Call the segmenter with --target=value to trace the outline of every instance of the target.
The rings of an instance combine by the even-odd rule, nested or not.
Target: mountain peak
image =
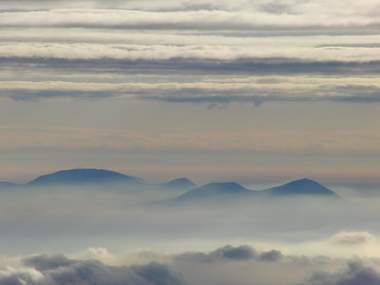
[[[71,169],[58,171],[53,173],[41,176],[28,183],[29,185],[34,186],[64,185],[79,185],[88,184],[123,183],[140,183],[141,179],[134,177],[125,175],[114,171],[102,169],[88,168],[78,168],[76,169]]]
[[[234,182],[213,182],[215,183],[210,183],[191,190],[175,199],[176,202],[186,202],[195,201],[202,202],[206,201],[208,202],[219,201],[224,199],[239,198],[245,197],[249,195],[254,194],[254,192],[244,187],[238,183]]]
[[[316,184],[321,185],[321,184],[314,180],[306,177],[305,178],[301,178],[290,182],[288,183],[304,184]]]
[[[162,187],[172,189],[188,189],[192,188],[196,186],[191,180],[185,177],[181,177],[183,178],[177,178],[161,184]]]
[[[335,197],[339,197],[336,193],[324,186],[318,182],[308,178],[304,178],[296,180],[272,188],[264,191],[269,193],[274,196],[286,196],[303,195],[326,196]]]

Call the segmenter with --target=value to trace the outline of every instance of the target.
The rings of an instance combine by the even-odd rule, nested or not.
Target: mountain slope
[[[113,183],[122,184],[126,183],[131,184],[139,184],[143,181],[140,179],[135,177],[129,176],[116,172],[108,170],[100,169],[72,169],[68,170],[64,170],[49,174],[41,176],[35,179],[27,184],[29,186],[43,186],[66,185],[72,185],[95,184],[109,184]]]
[[[196,184],[195,184],[190,180],[187,178],[179,178],[161,184],[159,185],[163,188],[170,189],[181,189],[185,190],[190,189],[196,187]]]
[[[246,201],[260,201],[260,199],[289,198],[304,197],[315,198],[313,197],[326,198],[340,198],[337,194],[331,190],[317,182],[310,179],[300,179],[275,187],[260,191],[254,191],[246,188],[237,183],[232,182],[226,183],[212,183],[193,189],[182,195],[181,195],[172,201],[176,204],[180,203],[201,202],[223,202],[232,201],[243,198]]]
[[[248,189],[244,187],[237,183],[231,182],[224,183],[211,183],[194,189],[174,199],[175,203],[200,202],[213,202],[224,201],[233,199],[237,199],[254,196],[255,192]]]
[[[331,197],[339,197],[336,193],[326,187],[315,181],[310,179],[305,178],[297,180],[275,187],[265,190],[261,191],[261,193],[269,196],[276,197],[284,197],[305,196]]]

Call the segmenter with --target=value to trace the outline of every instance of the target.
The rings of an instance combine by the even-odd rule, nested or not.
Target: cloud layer
[[[59,285],[70,284],[74,285],[89,284],[120,285],[118,284],[135,285],[180,285],[185,284],[180,277],[173,273],[167,266],[156,263],[151,263],[143,266],[121,267],[108,266],[98,261],[92,261],[70,260],[63,256],[35,256],[37,257],[28,258],[23,261],[28,268],[26,269],[10,269],[0,272],[0,284],[3,285],[13,284],[18,285]]]
[[[253,284],[290,285],[296,284],[329,285],[359,285],[363,284],[374,285],[379,284],[380,276],[378,269],[378,260],[365,260],[335,259],[325,256],[311,257],[288,255],[282,255],[280,251],[273,250],[261,253],[257,253],[251,246],[226,246],[208,253],[196,252],[179,253],[170,255],[146,253],[142,255],[146,261],[139,265],[133,264],[132,256],[126,257],[116,265],[110,265],[102,259],[69,258],[63,255],[37,255],[20,258],[17,264],[0,269],[0,285],[7,285],[11,284],[20,285],[60,285],[69,284],[73,285],[94,284],[117,285],[121,284],[142,285],[164,285],[227,284],[231,283],[239,285]],[[281,258],[263,258],[269,255],[281,256]]]
[[[328,171],[322,165],[331,165],[332,157],[336,158],[330,171],[340,170],[344,179],[372,176],[371,180],[378,180],[376,159],[379,153],[378,129],[379,83],[380,66],[379,5],[376,1],[340,1],[250,0],[226,1],[204,0],[113,1],[97,0],[63,1],[23,0],[17,1],[3,0],[0,5],[0,91],[2,132],[1,149],[3,157],[12,157],[13,165],[6,158],[0,169],[5,179],[11,171],[14,178],[22,179],[35,168],[19,165],[28,165],[42,147],[54,154],[55,160],[39,152],[38,159],[44,165],[36,172],[61,166],[91,166],[127,168],[126,162],[109,159],[110,155],[121,160],[120,152],[127,151],[128,165],[139,170],[152,168],[151,163],[158,157],[173,165],[155,168],[155,177],[176,169],[182,175],[201,169],[194,166],[196,158],[203,163],[204,153],[219,153],[205,169],[231,164],[231,152],[237,152],[236,161],[246,161],[251,157],[250,168],[234,165],[227,172],[215,171],[214,177],[238,171],[263,173],[278,167],[276,177],[291,177]],[[306,164],[301,155],[313,159],[316,165],[304,171]],[[219,130],[222,125],[239,131]],[[288,156],[274,159],[274,155]],[[287,165],[275,166],[273,162]],[[78,158],[79,150],[84,157]],[[363,161],[370,156],[372,161]]]
[[[77,1],[29,1],[16,3],[5,1],[0,8],[0,24],[4,30],[0,36],[0,60],[5,71],[10,74],[26,67],[43,78],[36,87],[36,78],[28,78],[21,84],[12,76],[7,88],[0,86],[0,96],[18,99],[47,98],[99,98],[128,97],[170,103],[194,103],[210,105],[224,105],[229,103],[254,104],[258,105],[264,102],[297,102],[310,103],[322,101],[352,103],[379,103],[377,78],[380,56],[379,49],[380,39],[375,31],[379,22],[375,12],[380,8],[375,0],[360,4],[354,1],[335,1],[333,5],[324,1],[309,1],[305,3],[297,1],[237,1],[233,4],[226,1],[184,1]],[[317,85],[295,89],[285,84],[268,84],[264,86],[249,86],[233,82],[232,77],[280,75],[292,80],[294,75],[304,75],[345,76],[347,83],[324,85],[323,80]],[[67,70],[78,77],[87,75],[87,88],[66,88],[74,83],[66,79]],[[108,78],[110,73],[127,77],[132,74],[142,76],[134,86],[119,86],[124,81]],[[224,75],[223,85],[203,81],[204,77],[195,79],[193,83],[187,82],[195,73],[201,76]],[[174,78],[169,82],[148,85],[145,78],[148,73],[157,81],[165,74]],[[364,84],[351,84],[358,75],[374,77],[371,83]],[[104,86],[95,86],[95,74],[103,76]],[[47,80],[48,77],[60,85]]]

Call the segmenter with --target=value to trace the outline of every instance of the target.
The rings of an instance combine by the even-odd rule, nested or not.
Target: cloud
[[[290,285],[298,284],[317,285],[378,285],[380,281],[380,275],[377,269],[378,259],[353,260],[349,259],[336,259],[326,256],[284,255],[275,249],[259,253],[249,246],[242,246],[225,246],[209,252],[192,252],[169,254],[158,253],[153,254],[143,253],[143,257],[138,258],[139,254],[113,255],[116,265],[111,265],[99,255],[96,259],[74,259],[61,255],[38,255],[21,258],[19,264],[11,267],[6,265],[0,269],[0,285],[93,285],[97,284],[108,285],[184,285],[207,284],[211,285],[224,284],[249,285],[253,284]],[[137,266],[136,262],[144,262]]]
[[[282,259],[283,257],[283,255],[281,251],[277,250],[269,250],[271,251],[262,252],[259,257],[261,259],[259,260],[271,262],[276,262]]]
[[[157,263],[152,263],[140,266],[122,267],[108,266],[99,261],[85,260],[86,261],[76,260],[70,260],[66,257],[57,255],[58,256],[36,256],[23,261],[28,269],[8,269],[0,272],[0,285],[62,285],[66,284],[77,285],[89,284],[118,285],[122,284],[127,285],[182,285],[184,282],[181,277],[171,271],[167,266]]]
[[[0,271],[0,284],[3,285],[30,285],[45,284],[47,283],[42,283],[44,279],[44,277],[39,271],[32,269],[19,269],[9,268],[5,271]]]
[[[11,98],[18,101],[60,98],[85,99],[109,99],[116,98],[120,99],[183,104],[193,104],[213,106],[221,106],[231,104],[251,104],[257,106],[266,103],[303,103],[330,102],[360,104],[380,103],[380,86],[369,82],[362,84],[360,79],[356,85],[345,81],[325,81],[321,79],[313,81],[303,78],[296,82],[292,78],[282,79],[282,82],[269,82],[254,80],[250,82],[236,82],[232,80],[225,82],[220,78],[214,81],[186,82],[176,82],[154,83],[140,82],[128,83],[106,82],[102,83],[92,82],[79,83],[75,82],[17,82],[4,82],[0,84],[0,96],[4,98]],[[351,78],[351,82],[355,82],[355,78]]]
[[[331,240],[334,244],[346,246],[353,246],[364,245],[369,243],[375,240],[374,236],[367,232],[341,232],[334,235],[331,239]]]
[[[276,262],[282,259],[283,255],[281,251],[275,250],[266,251],[259,253],[253,248],[247,245],[238,246],[236,247],[229,245],[222,247],[208,253],[194,252],[189,252],[180,254],[174,258],[179,261],[212,262],[235,261],[251,261]]]
[[[380,70],[378,64],[380,58],[377,49],[360,48],[350,49],[331,49],[314,47],[312,42],[308,44],[309,39],[293,40],[281,43],[277,46],[265,41],[247,41],[243,38],[238,38],[231,42],[227,39],[214,42],[212,37],[208,38],[193,37],[194,42],[188,43],[181,38],[175,39],[170,39],[170,35],[162,34],[161,39],[169,38],[160,44],[156,33],[150,41],[134,43],[115,42],[105,43],[107,36],[102,42],[94,43],[77,40],[77,42],[55,42],[48,39],[30,41],[20,38],[19,42],[1,42],[0,49],[0,59],[3,64],[8,63],[12,65],[31,62],[35,64],[66,67],[88,67],[92,65],[119,68],[123,70],[134,69],[135,67],[161,69],[185,68],[185,70],[201,70],[209,72],[255,72],[261,74],[303,73],[307,72],[320,73],[332,73],[336,72],[345,73],[372,72]],[[302,40],[306,43],[302,47]],[[159,43],[151,43],[155,40]],[[87,35],[83,35],[84,40]]]
[[[202,90],[177,90],[175,95],[167,96],[160,94],[153,96],[146,95],[130,96],[130,98],[137,100],[162,102],[167,103],[186,103],[206,105],[213,107],[231,104],[252,104],[256,106],[259,106],[265,103],[278,102],[302,103],[325,102],[350,103],[358,103],[367,104],[380,102],[380,93],[376,92],[363,95],[359,93],[352,95],[325,95],[313,96],[313,94],[301,96],[293,96],[289,94],[275,95],[239,95],[200,95],[196,96],[190,95],[181,95],[181,93],[196,93],[201,94],[206,92]],[[117,96],[121,97],[121,95],[116,93],[111,94],[103,92],[78,92],[74,94],[67,92],[54,91],[52,92],[36,92],[25,95],[18,94],[10,97],[17,100],[26,100],[42,98],[63,98],[108,98]],[[265,90],[260,90],[259,93],[264,94],[269,91]],[[363,88],[363,93],[366,93],[367,89]],[[226,93],[229,91],[227,90],[219,93]],[[134,93],[140,93],[144,91],[137,91]],[[250,91],[255,93],[255,90]]]
[[[0,23],[2,27],[48,26],[53,27],[115,28],[132,29],[173,29],[178,30],[182,29],[205,30],[248,30],[254,28],[262,28],[266,29],[275,28],[283,29],[287,28],[344,27],[367,26],[380,24],[375,14],[370,14],[370,9],[378,8],[377,3],[369,3],[365,5],[358,5],[351,1],[347,3],[341,0],[334,5],[329,5],[324,1],[311,1],[304,3],[291,1],[275,4],[271,1],[263,1],[258,5],[251,1],[240,1],[236,4],[231,4],[224,1],[220,3],[208,0],[194,2],[184,1],[179,5],[165,6],[163,1],[160,5],[152,5],[152,1],[146,1],[141,5],[120,8],[116,5],[107,9],[86,6],[76,8],[61,2],[52,7],[46,6],[47,10],[19,11],[3,11],[0,15]],[[341,13],[342,7],[353,13]],[[99,4],[106,1],[98,1]],[[150,5],[153,9],[147,9]]]
[[[379,5],[371,1],[365,4],[359,4],[353,1],[334,1],[334,6],[324,1],[309,1],[305,3],[297,1],[233,1],[184,1],[177,1],[98,1],[23,1],[12,10],[12,1],[6,1],[3,6],[10,8],[0,12],[0,24],[4,31],[0,37],[0,56],[2,65],[13,66],[18,65],[30,68],[37,66],[49,66],[54,69],[61,68],[87,70],[92,67],[96,70],[105,69],[115,72],[134,72],[137,68],[143,73],[184,73],[189,72],[229,74],[233,73],[286,74],[323,73],[328,74],[379,73],[379,55],[376,48],[367,49],[370,40],[372,46],[376,47],[378,39],[374,37],[363,37],[363,25],[377,25],[378,19],[373,13]],[[333,48],[329,47],[331,37],[311,37],[306,28],[318,30],[326,26],[331,33],[331,25],[336,25],[345,29],[359,29],[360,36],[350,38],[334,37]],[[308,37],[278,37],[275,46],[270,35],[293,35],[294,29],[302,30]],[[41,8],[26,11],[29,2],[31,7],[37,6]],[[349,48],[352,42],[358,44],[353,48]],[[7,29],[7,25],[19,27]],[[81,27],[81,29],[71,29],[71,27]],[[36,25],[43,28],[30,28]],[[184,32],[183,28],[192,30]]]
[[[313,276],[308,284],[313,285],[364,285],[376,285],[380,284],[380,273],[373,268],[365,265],[359,261],[355,261],[349,263],[347,270],[343,272],[330,274],[328,273],[318,273]]]
[[[28,266],[40,271],[43,271],[55,269],[62,267],[70,266],[76,263],[74,260],[69,259],[63,255],[56,255],[52,256],[44,255],[38,255],[36,256],[30,257],[23,260],[24,265]]]
[[[217,259],[239,260],[247,260],[251,259],[255,257],[257,253],[254,249],[248,246],[238,246],[240,247],[225,246],[225,247],[218,249],[213,252],[209,253],[209,257]]]
[[[176,94],[156,95],[146,95],[136,96],[135,98],[140,100],[173,103],[182,103],[201,104],[213,106],[233,104],[253,104],[259,106],[265,103],[277,102],[278,103],[308,103],[325,102],[348,103],[358,103],[367,104],[380,102],[380,88],[369,86],[347,86],[343,87],[337,86],[328,86],[320,89],[311,90],[307,93],[301,89],[298,94],[296,89],[291,92],[287,90],[265,89],[235,90],[212,91],[208,92],[205,90],[177,90]],[[247,93],[244,95],[241,93]]]

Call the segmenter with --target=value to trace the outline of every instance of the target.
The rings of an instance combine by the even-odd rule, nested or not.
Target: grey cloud
[[[209,256],[218,259],[240,260],[248,260],[254,258],[257,254],[255,250],[249,246],[243,246],[245,245],[237,247],[227,246],[226,246],[222,248],[218,249],[213,252],[210,253]]]
[[[0,88],[0,96],[8,97],[16,101],[33,101],[42,99],[57,98],[65,98],[88,99],[96,99],[116,97],[122,95],[114,90],[104,91],[89,91],[75,90],[69,91],[54,89],[56,90],[33,90],[19,89],[1,90]]]
[[[222,57],[215,59],[188,57],[179,54],[175,55],[171,58],[167,59],[152,58],[150,59],[120,59],[108,58],[102,55],[98,58],[86,59],[76,58],[75,60],[62,57],[57,59],[53,56],[39,57],[17,57],[13,56],[9,57],[0,57],[0,62],[3,67],[13,68],[18,67],[48,70],[52,68],[64,71],[70,70],[70,72],[80,71],[83,72],[95,70],[98,72],[103,71],[117,73],[126,73],[161,74],[165,71],[166,74],[201,74],[211,74],[230,75],[234,74],[265,75],[284,75],[315,74],[338,75],[349,75],[380,74],[380,61],[377,60],[364,62],[360,61],[320,61],[304,60],[296,58],[239,58],[232,60],[227,60]]]
[[[234,247],[229,245],[225,246],[226,247],[219,248],[214,251],[208,253],[196,252],[189,252],[177,255],[175,259],[179,261],[202,262],[213,262],[220,261],[233,260],[238,261],[251,260],[257,256],[257,253],[252,247],[243,245],[243,246]]]
[[[368,94],[364,94],[358,93],[350,95],[342,95],[338,93],[333,95],[323,95],[310,93],[310,94],[293,95],[286,92],[277,91],[273,94],[271,94],[267,91],[263,90],[260,95],[242,95],[232,94],[226,95],[222,94],[214,95],[167,95],[160,96],[144,95],[138,98],[148,101],[154,101],[172,103],[180,103],[203,104],[216,107],[215,106],[231,104],[235,103],[240,104],[253,104],[257,106],[267,103],[274,102],[291,102],[295,103],[299,102],[303,103],[324,102],[351,103],[364,103],[362,104],[376,103],[380,103],[380,93],[377,89],[375,92]],[[362,92],[366,93],[366,89],[364,87]]]
[[[228,245],[223,247],[222,247],[208,253],[196,252],[189,252],[181,254],[175,257],[175,260],[181,261],[200,262],[207,262],[230,261],[250,261],[275,262],[280,261],[284,257],[281,251],[275,250],[266,251],[259,253],[253,248],[249,246],[245,245],[235,247]]]
[[[282,259],[283,257],[283,255],[281,251],[277,250],[269,250],[271,251],[262,252],[259,257],[261,261],[276,262]]]
[[[31,268],[28,270],[11,270],[0,275],[0,285],[62,285],[66,284],[75,285],[91,284],[116,285],[181,285],[185,283],[180,276],[172,272],[167,266],[157,263],[152,263],[140,266],[122,267],[109,266],[97,261],[91,261],[69,260],[62,256],[37,256],[26,260],[23,262]]]
[[[171,5],[165,6],[163,2],[159,5],[150,5],[146,0],[144,5],[127,6],[107,5],[102,6],[110,9],[96,9],[87,7],[83,5],[78,5],[78,9],[56,9],[34,12],[24,11],[6,12],[0,13],[0,22],[2,27],[23,27],[27,26],[72,27],[97,28],[148,29],[171,29],[178,30],[182,29],[199,30],[249,30],[253,28],[266,29],[273,27],[287,28],[318,27],[324,28],[329,27],[344,27],[348,26],[357,27],[365,27],[379,24],[378,19],[372,15],[357,13],[353,16],[339,14],[339,4],[337,9],[332,9],[327,12],[319,5],[315,8],[321,8],[326,15],[322,19],[317,11],[296,3],[290,3],[279,5],[269,1],[261,5],[245,4],[232,5],[225,2],[221,5],[214,1],[187,2],[179,5]],[[56,2],[56,7],[63,8],[77,8],[71,3],[61,4]],[[98,1],[98,3],[105,3],[105,1]],[[46,5],[45,7],[53,8],[52,6]],[[348,8],[355,9],[354,5]],[[154,9],[145,8],[150,6]],[[81,16],[86,13],[86,17]]]
[[[145,253],[145,263],[154,260],[166,260],[170,266],[161,263],[153,262],[144,265],[112,266],[97,260],[85,260],[71,259],[61,255],[41,255],[29,257],[22,260],[23,267],[15,268],[7,267],[0,271],[0,285],[94,285],[98,284],[107,285],[150,285],[239,284],[281,284],[292,285],[296,284],[315,285],[379,285],[380,275],[371,265],[366,265],[361,261],[347,261],[347,259],[335,259],[327,257],[284,256],[280,251],[272,250],[258,253],[252,247],[243,245],[235,247],[231,246],[222,247],[208,253],[196,252],[181,253],[174,255],[149,254]],[[337,271],[343,266],[347,266],[347,270]],[[369,259],[365,262],[376,262],[376,259]],[[285,269],[287,273],[285,280],[283,274]],[[116,262],[119,257],[113,256]]]
[[[262,11],[273,14],[279,14],[290,13],[291,15],[291,8],[287,5],[283,3],[279,3],[271,1],[267,2],[269,3],[265,3],[259,7]]]
[[[355,43],[343,44],[335,43],[337,44],[331,43],[333,44],[329,44],[319,45],[316,47],[321,48],[334,49],[345,48],[376,48],[376,49],[380,48],[380,43]]]
[[[374,240],[376,238],[367,232],[342,232],[337,234],[332,237],[332,242],[339,245],[350,246],[361,245],[366,244]]]
[[[76,261],[75,260],[71,260],[65,256],[63,255],[56,255],[52,256],[44,255],[38,255],[36,256],[28,257],[23,260],[23,264],[27,266],[32,267],[40,271],[55,269],[56,269],[60,267],[64,267],[69,266],[76,263]]]
[[[238,88],[232,89],[226,88],[222,89],[181,87],[180,82],[176,88],[160,87],[135,87],[127,89],[122,89],[118,88],[105,90],[78,90],[44,89],[40,90],[22,89],[0,89],[0,96],[13,99],[17,101],[30,101],[42,99],[59,98],[88,99],[117,98],[123,98],[127,100],[134,100],[183,104],[193,104],[206,105],[212,108],[222,107],[231,104],[251,104],[259,106],[265,103],[295,103],[299,102],[304,103],[327,102],[361,104],[380,103],[380,88],[373,86],[364,86],[352,85],[340,86],[330,85],[321,87],[319,86],[309,90],[298,89],[288,90],[274,87],[250,88]]]
[[[368,266],[365,266],[361,261],[357,261],[349,263],[347,270],[343,272],[330,274],[326,273],[317,273],[313,276],[308,284],[313,285],[376,285],[380,284],[380,274],[374,269]]]

